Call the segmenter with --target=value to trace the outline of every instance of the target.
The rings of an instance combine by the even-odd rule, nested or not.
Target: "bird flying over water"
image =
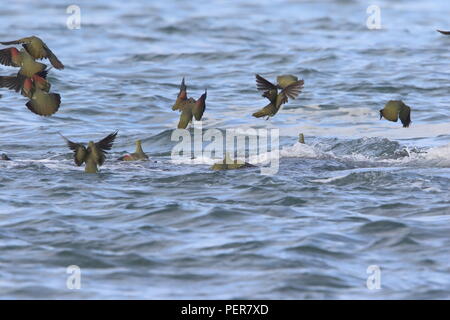
[[[64,65],[61,62],[56,56],[40,38],[35,36],[30,36],[32,37],[27,37],[12,41],[0,42],[0,43],[4,45],[8,45],[21,44],[26,51],[35,59],[42,59],[47,58],[53,66],[57,69],[64,69]]]
[[[87,147],[80,143],[76,143],[69,140],[65,137],[60,134],[66,142],[68,146],[74,153],[74,160],[76,165],[80,166],[85,162],[85,173],[98,173],[98,167],[103,165],[106,158],[105,155],[112,147],[118,131],[115,131],[103,139],[97,142],[90,141]]]
[[[257,89],[264,92],[262,96],[268,99],[270,103],[257,112],[253,113],[253,116],[258,118],[267,116],[267,120],[268,119],[276,114],[279,110],[282,105],[288,102],[288,99],[295,99],[299,95],[304,84],[304,80],[300,80],[296,77],[291,75],[283,75],[277,77],[277,85],[275,85],[269,81],[257,74],[256,77]],[[282,90],[279,92],[278,90]]]
[[[39,115],[44,116],[50,116],[57,112],[60,106],[61,102],[61,96],[57,93],[49,93],[41,89],[35,85],[32,85],[31,89],[29,90],[30,94],[29,96],[30,100],[26,104],[27,108],[32,112]]]
[[[380,121],[384,117],[385,119],[393,122],[397,122],[399,118],[405,128],[410,126],[411,121],[410,114],[411,112],[411,108],[405,104],[400,100],[390,100],[385,104],[384,108],[380,110]]]
[[[149,158],[142,149],[141,140],[136,140],[135,145],[136,143],[136,149],[134,153],[124,155],[117,160],[126,161],[133,161],[144,160],[148,160]]]
[[[436,30],[439,32],[445,35],[450,35],[450,31]]]
[[[21,49],[16,55],[14,48],[8,48],[0,51],[0,62],[8,66],[13,66],[20,67],[19,71],[15,77],[1,77],[0,84],[1,87],[6,87],[17,92],[19,92],[23,87],[25,79],[31,78],[37,74],[40,78],[45,78],[47,74],[46,71],[47,66],[44,64],[35,61],[33,57],[24,49]],[[8,52],[14,52],[9,55]],[[9,81],[5,82],[6,78]]]
[[[46,74],[45,71],[34,75],[30,78],[24,78],[21,93],[24,96],[29,98],[29,100],[26,104],[27,108],[34,113],[43,116],[50,116],[57,112],[60,106],[61,98],[58,93],[49,93],[50,87],[50,83],[46,79]],[[0,87],[8,87],[13,86],[16,82],[16,77],[12,76],[4,76],[0,78]]]
[[[177,96],[176,103],[172,106],[172,110],[179,110],[181,113],[179,122],[177,128],[181,129],[185,129],[192,120],[193,116],[197,121],[201,120],[206,107],[207,90],[205,88],[205,91],[197,101],[193,98],[187,98],[187,88],[185,84],[185,79],[183,78],[180,86],[180,90]]]

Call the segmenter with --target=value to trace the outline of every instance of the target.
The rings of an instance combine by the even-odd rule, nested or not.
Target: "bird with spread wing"
[[[106,159],[105,155],[112,147],[118,131],[116,131],[101,140],[97,142],[90,141],[86,148],[84,144],[73,142],[68,139],[60,134],[66,142],[68,147],[74,152],[74,161],[77,166],[81,166],[85,162],[85,173],[98,173],[98,167],[103,165]]]
[[[380,115],[380,121],[384,117],[385,119],[393,122],[397,122],[400,117],[403,127],[408,128],[411,122],[411,108],[404,103],[403,101],[399,100],[390,100],[385,104],[384,108],[379,111]]]
[[[282,105],[288,102],[288,99],[295,99],[300,93],[302,89],[304,84],[304,80],[300,80],[296,77],[291,75],[283,75],[277,77],[277,85],[274,84],[257,74],[256,79],[257,89],[263,92],[262,96],[268,99],[270,103],[258,111],[252,114],[253,116],[258,118],[267,116],[266,120],[274,116],[278,112]]]
[[[206,107],[207,90],[205,88],[205,91],[197,101],[193,98],[187,98],[187,88],[185,84],[185,79],[183,78],[180,86],[180,90],[177,96],[176,103],[172,106],[172,110],[179,110],[181,113],[179,122],[177,128],[180,129],[185,129],[194,117],[197,121],[201,120]]]
[[[35,59],[42,59],[47,58],[53,66],[57,69],[64,69],[64,66],[61,62],[56,56],[40,38],[36,36],[30,36],[32,37],[27,37],[16,40],[0,42],[0,44],[5,45],[16,45],[21,44],[26,51]]]

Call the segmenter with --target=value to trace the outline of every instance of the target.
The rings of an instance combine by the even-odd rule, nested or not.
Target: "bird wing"
[[[0,44],[4,45],[8,45],[23,44],[30,43],[31,41],[31,37],[27,37],[16,40],[3,42],[0,42]]]
[[[186,105],[182,110],[177,128],[180,129],[186,129],[186,128],[191,121],[193,116],[193,111],[192,113],[193,106],[191,105]]]
[[[48,73],[51,69],[51,66],[49,69],[45,69],[35,74],[42,78],[46,79],[48,75]]]
[[[299,80],[284,88],[280,93],[281,98],[280,105],[288,102],[288,99],[294,99],[298,96],[302,89],[304,84],[304,80]]]
[[[17,76],[5,77],[1,79],[3,79],[1,85],[1,86],[15,91],[18,92],[24,87],[24,83],[27,77],[19,73],[18,71]]]
[[[4,88],[13,89],[16,85],[16,76],[0,76],[0,87]]]
[[[99,166],[103,165],[103,164],[105,160],[105,155],[103,154],[107,153],[107,151],[111,150],[114,141],[117,135],[118,131],[116,131],[99,141],[95,143],[96,151],[97,151],[98,159],[96,159]]]
[[[207,91],[205,89],[205,93],[195,102],[195,104],[192,109],[192,112],[194,116],[197,121],[201,120],[201,119],[206,107],[206,103],[205,103],[207,95]]]
[[[268,91],[272,90],[277,89],[277,87],[269,81],[257,74],[256,75],[256,85],[258,90],[263,91]]]
[[[114,141],[117,135],[118,131],[119,130],[117,130],[101,140],[95,143],[96,147],[103,151],[104,152],[111,150]]]
[[[74,160],[77,166],[81,166],[84,162],[86,160],[87,150],[85,146],[79,143],[76,143],[71,141],[65,137],[60,133],[58,134],[66,141],[67,145],[74,153]]]
[[[450,31],[436,30],[439,32],[445,35],[450,35]]]
[[[62,63],[56,56],[48,47],[44,42],[43,45],[43,49],[41,53],[41,57],[44,58],[48,58],[53,67],[54,67],[59,70],[64,69],[64,65]]]
[[[13,62],[12,57],[11,48],[8,48],[0,50],[0,64],[7,66],[10,66],[19,67],[21,66]]]
[[[186,100],[187,98],[187,88],[185,84],[185,78],[183,77],[180,87],[180,90],[178,94],[177,98],[179,98],[183,100]]]
[[[411,109],[409,106],[405,105],[404,105],[400,108],[399,117],[402,123],[405,128],[409,127],[409,126],[411,122],[410,113],[411,113]]]

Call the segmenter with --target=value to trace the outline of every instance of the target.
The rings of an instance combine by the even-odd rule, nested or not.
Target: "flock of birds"
[[[39,37],[32,36],[12,41],[0,42],[4,46],[12,46],[0,50],[0,64],[19,68],[17,74],[9,76],[0,76],[0,87],[12,90],[29,99],[26,105],[30,111],[41,116],[50,116],[57,112],[61,103],[61,94],[50,92],[51,85],[47,78],[50,67],[35,60],[48,59],[53,67],[59,70],[64,69],[64,65]],[[266,117],[266,120],[276,115],[282,105],[287,103],[289,99],[297,98],[304,86],[304,81],[292,75],[282,75],[277,77],[275,84],[256,74],[256,88],[264,93],[261,95],[269,100],[268,104],[252,115],[257,118]],[[105,161],[105,155],[112,147],[118,132],[118,130],[97,142],[90,141],[86,146],[81,143],[73,142],[61,135],[74,154],[74,161],[77,166],[85,165],[85,173],[97,173],[99,168]],[[172,110],[181,112],[177,128],[182,129],[187,128],[194,118],[198,121],[202,119],[206,107],[207,89],[197,100],[187,97],[187,87],[183,77],[177,97]],[[404,127],[409,127],[411,120],[411,108],[400,100],[390,100],[385,104],[384,108],[379,111],[380,117],[390,121],[397,122],[399,118]],[[231,159],[227,153],[222,161],[212,166],[213,170],[235,169],[253,166],[247,163]],[[139,139],[136,143],[136,152],[122,156],[117,160],[128,161],[148,160],[149,158],[142,149],[141,142]],[[2,154],[0,160],[11,160],[6,154]],[[444,35],[450,35],[450,31],[436,30]],[[299,142],[304,143],[304,137],[301,133]],[[15,47],[21,45],[20,50]]]

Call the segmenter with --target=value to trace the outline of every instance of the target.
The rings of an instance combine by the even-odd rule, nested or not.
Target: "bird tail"
[[[267,110],[262,109],[262,110],[256,112],[252,114],[254,116],[252,117],[260,118],[266,116],[270,115],[269,114]]]
[[[51,52],[49,56],[49,60],[52,65],[53,66],[57,69],[60,70],[64,69],[64,66],[58,58]]]
[[[27,108],[32,112],[41,116],[50,116],[57,112],[60,106],[61,100],[61,98],[59,94],[55,93],[50,93],[45,95],[45,99],[41,100],[43,101],[29,100],[26,104]]]

